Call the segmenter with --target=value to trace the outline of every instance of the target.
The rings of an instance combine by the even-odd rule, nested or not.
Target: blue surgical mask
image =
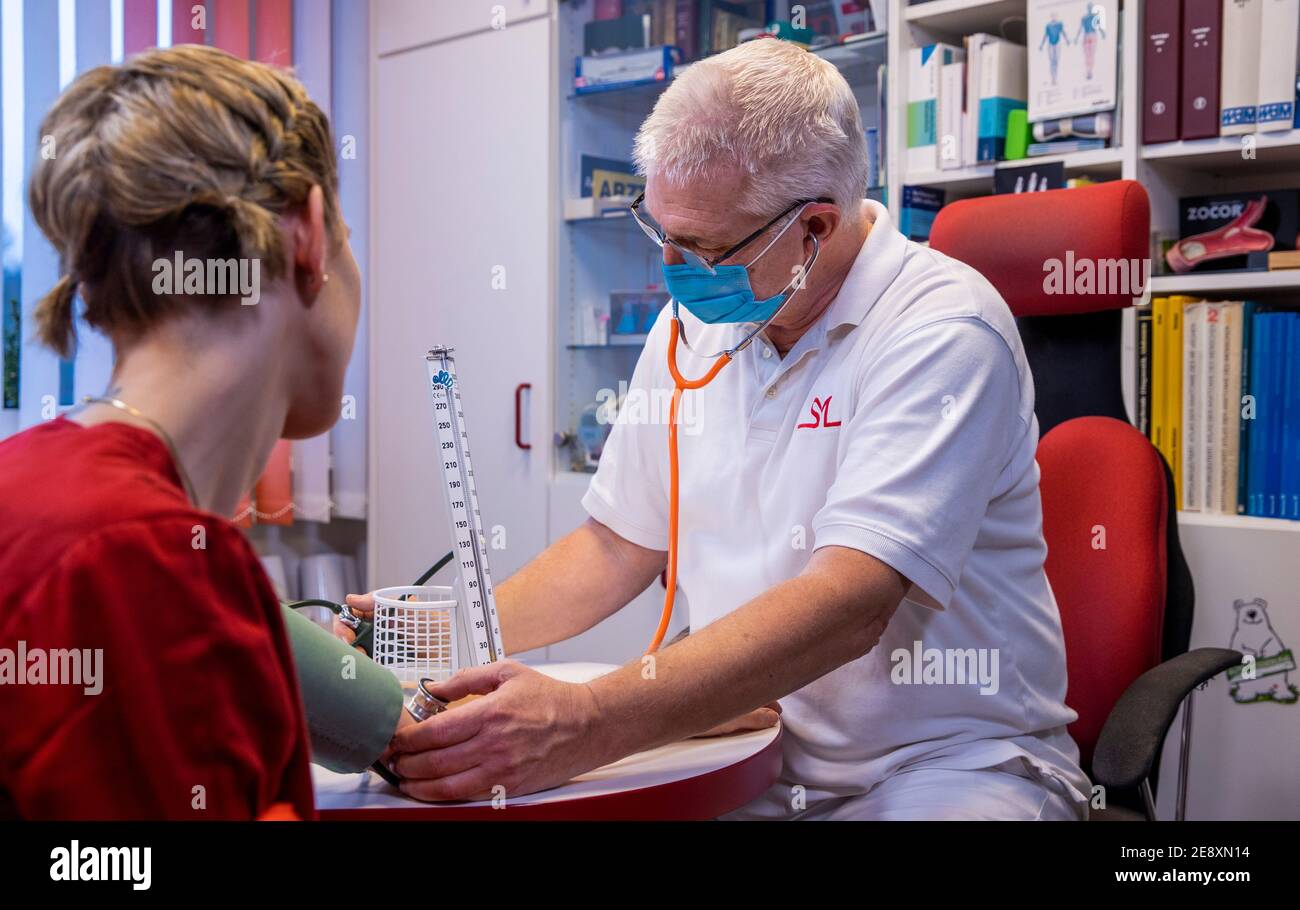
[[[782,292],[764,300],[756,300],[749,280],[747,268],[737,265],[716,267],[714,275],[685,263],[663,266],[662,270],[667,290],[673,298],[703,322],[711,324],[729,323],[765,322],[777,312],[786,300],[786,293]]]
[[[798,280],[793,280],[780,293],[762,300],[756,299],[749,278],[748,267],[739,265],[715,266],[713,273],[686,263],[661,266],[666,288],[672,298],[703,322],[709,324],[732,323],[764,323],[773,317],[785,303]],[[797,214],[749,264],[755,264],[797,220]]]

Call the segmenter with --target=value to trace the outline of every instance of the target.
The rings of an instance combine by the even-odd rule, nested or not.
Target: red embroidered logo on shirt
[[[825,400],[814,398],[811,408],[811,422],[798,423],[796,428],[829,428],[841,426],[842,420],[831,421],[829,413],[832,396],[827,396]]]

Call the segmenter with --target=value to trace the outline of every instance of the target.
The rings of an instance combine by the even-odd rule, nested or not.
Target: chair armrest
[[[1137,786],[1150,775],[1166,735],[1184,698],[1202,683],[1242,661],[1241,652],[1220,648],[1200,648],[1183,653],[1145,672],[1126,689],[1108,716],[1099,735],[1092,762],[1093,778],[1107,788],[1128,788]]]

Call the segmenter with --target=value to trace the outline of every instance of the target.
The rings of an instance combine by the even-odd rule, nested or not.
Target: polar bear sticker
[[[1245,704],[1270,701],[1281,704],[1293,704],[1300,698],[1300,691],[1289,682],[1289,672],[1297,669],[1292,653],[1279,638],[1269,618],[1267,602],[1259,598],[1251,600],[1235,600],[1233,606],[1236,616],[1235,627],[1228,647],[1241,651],[1245,658],[1241,666],[1229,668],[1230,695],[1238,703]]]

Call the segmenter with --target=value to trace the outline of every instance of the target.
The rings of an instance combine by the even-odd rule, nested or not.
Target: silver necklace
[[[132,406],[116,398],[86,396],[83,400],[83,406],[98,403],[113,407],[149,424],[159,435],[169,452],[190,504],[197,506],[197,501],[191,481],[183,466],[176,447],[170,436],[159,423]]]

